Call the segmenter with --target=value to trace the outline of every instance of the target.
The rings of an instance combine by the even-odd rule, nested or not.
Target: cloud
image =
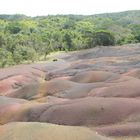
[[[139,9],[139,1],[137,0],[119,0],[115,1],[111,0],[0,0],[0,14],[13,14],[17,13],[24,14],[32,16],[40,15],[57,14],[85,14],[83,15],[90,14],[100,13],[109,12],[115,12],[119,11],[132,10]]]

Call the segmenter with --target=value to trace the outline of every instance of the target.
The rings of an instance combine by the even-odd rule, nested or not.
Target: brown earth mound
[[[99,98],[87,97],[87,98],[71,100],[64,100],[54,99],[58,101],[56,102],[50,102],[44,103],[30,102],[28,101],[21,103],[18,101],[20,103],[16,103],[16,100],[12,99],[12,102],[8,104],[1,106],[1,118],[0,120],[2,125],[3,123],[14,121],[29,121],[48,122],[57,124],[68,125],[73,125],[94,126],[111,124],[123,122],[137,122],[139,121],[140,111],[139,107],[140,103],[140,101],[136,99],[112,98]]]
[[[19,122],[21,123],[11,123],[0,127],[0,140],[111,140],[108,138],[106,138],[95,133],[96,132],[91,131],[87,128],[79,127],[63,126],[51,124],[43,123],[23,123]]]
[[[121,124],[109,126],[106,126],[94,129],[100,134],[110,136],[133,136],[137,137],[140,136],[140,123],[138,122],[134,123],[131,123]]]
[[[77,127],[75,126],[89,127],[96,131],[102,135],[112,136],[128,136],[128,139],[135,136],[140,139],[140,95],[140,44],[135,45],[108,47],[97,47],[97,48],[80,51],[60,54],[55,56],[58,61],[27,65],[21,65],[8,68],[0,69],[0,140],[25,139],[37,140],[41,139],[54,140],[59,138],[62,139],[72,140],[76,139],[81,140],[92,140],[95,136],[95,140],[106,139],[106,138],[97,135],[86,128]],[[10,122],[25,122],[23,123],[18,123],[6,124]],[[55,124],[66,125],[68,126],[59,126]],[[39,123],[24,123],[26,122],[37,122]],[[73,128],[69,126],[73,124]],[[122,137],[121,140],[126,140]],[[45,122],[43,124],[39,122]],[[48,123],[54,123],[52,124],[46,124]]]
[[[22,99],[11,98],[0,96],[0,124],[5,124],[5,123],[14,121],[19,119],[20,117],[20,113],[22,109],[24,104],[28,102],[27,101]]]
[[[80,83],[88,83],[99,82],[103,82],[107,80],[110,80],[116,77],[118,75],[116,74],[111,72],[99,71],[85,71],[87,72],[83,72],[79,73],[69,79],[72,81]]]
[[[121,122],[126,121],[139,121],[140,109],[139,110],[140,101],[135,99],[114,98],[99,98],[87,97],[89,98],[77,99],[65,102],[62,104],[58,104],[48,108],[47,110],[42,113],[40,117],[40,121],[54,123],[58,124],[73,125],[83,125],[87,126],[90,125],[95,126],[99,125],[112,124]]]
[[[37,92],[38,89],[36,88],[38,84],[38,82],[32,77],[30,77],[22,75],[16,75],[18,76],[13,76],[0,81],[0,95],[5,96],[18,98],[22,98],[27,99],[35,94],[37,94],[38,90]]]
[[[89,96],[100,97],[122,97],[135,98],[140,96],[140,79],[138,79],[130,77],[122,77],[118,80],[115,80],[110,83],[109,86],[107,85],[104,86],[99,88],[96,88],[92,90],[88,93]]]

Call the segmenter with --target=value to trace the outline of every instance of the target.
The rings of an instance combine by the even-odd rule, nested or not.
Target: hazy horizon
[[[1,0],[0,9],[0,14],[23,14],[29,16],[37,16],[56,15],[61,14],[65,15],[69,14],[80,15],[90,15],[104,13],[116,12],[120,12],[132,10],[140,10],[139,5],[139,1],[137,0],[129,1],[131,0],[126,0],[122,1],[120,0],[113,2],[115,1],[109,0],[103,0],[105,1],[99,0],[76,0],[78,1],[70,0],[69,1],[63,0],[35,0],[37,1],[31,0],[10,0],[12,1],[4,0],[5,1]]]
[[[104,12],[91,14],[49,14],[39,15],[35,15],[33,16],[21,13],[14,13],[10,14],[6,13],[7,14],[3,13],[0,13],[0,15],[12,15],[10,16],[15,15],[23,15],[28,17],[32,17],[43,16],[51,16],[64,15],[64,16],[67,15],[65,16],[69,15],[82,16],[86,16],[95,15],[104,14],[117,13],[121,13],[129,11],[140,11],[140,9],[134,10],[136,9],[132,10],[128,10],[122,11],[108,12]]]

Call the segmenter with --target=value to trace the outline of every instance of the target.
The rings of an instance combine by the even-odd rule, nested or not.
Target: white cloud
[[[140,9],[139,6],[139,0],[115,0],[117,1],[109,0],[0,0],[0,14],[13,14],[17,13],[29,15],[34,16],[39,15],[58,14],[91,14],[108,12],[112,12],[130,10],[136,10]]]

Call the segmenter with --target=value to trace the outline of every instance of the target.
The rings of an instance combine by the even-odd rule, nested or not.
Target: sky
[[[117,12],[131,10],[140,10],[140,0],[0,0],[0,14],[24,14],[28,16],[50,15],[63,14],[70,14],[85,15],[89,15],[101,13]]]

